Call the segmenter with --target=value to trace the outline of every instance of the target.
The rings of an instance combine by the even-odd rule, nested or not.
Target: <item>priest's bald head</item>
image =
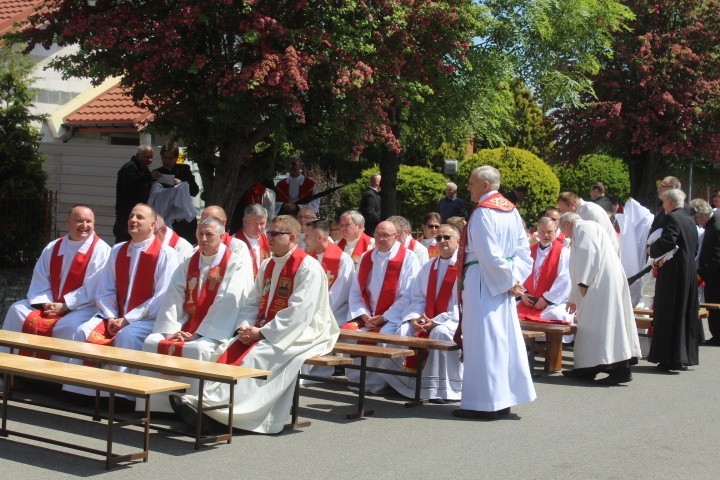
[[[222,207],[215,205],[211,205],[204,208],[201,213],[201,219],[212,216],[220,220],[225,227],[227,226],[227,215],[225,211]]]
[[[391,221],[382,221],[377,226],[374,233],[375,243],[376,248],[381,252],[389,252],[398,238],[398,234],[397,227]]]
[[[572,192],[563,192],[559,194],[556,205],[559,211],[564,214],[568,212],[572,213],[576,212],[581,203],[578,195]]]
[[[138,243],[148,239],[154,235],[155,226],[157,217],[155,210],[147,204],[138,203],[132,208],[128,221],[128,231],[134,243]]]
[[[86,205],[79,204],[74,206],[70,209],[66,221],[68,229],[68,235],[71,240],[76,241],[85,240],[93,234],[94,230],[94,221],[95,223],[94,213],[90,207]]]

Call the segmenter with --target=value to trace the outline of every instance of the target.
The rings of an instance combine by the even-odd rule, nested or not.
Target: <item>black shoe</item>
[[[211,435],[221,433],[225,433],[229,430],[227,426],[204,414],[203,415],[202,420],[201,433],[205,435]],[[196,407],[190,403],[184,400],[183,400],[179,407],[179,414],[184,422],[190,426],[195,427],[198,413]]]
[[[657,364],[655,368],[660,371],[663,372],[670,374],[677,374],[677,372],[672,371],[675,370],[675,365],[673,364],[661,362]]]
[[[625,371],[623,372],[612,372],[605,378],[600,379],[595,381],[596,384],[607,386],[616,386],[623,383],[627,383],[632,381],[632,375],[630,371]]]
[[[169,397],[169,403],[173,411],[176,415],[181,416],[181,413],[180,408],[183,402],[182,397],[181,395],[175,394],[170,394]]]
[[[689,370],[688,369],[688,367],[686,364],[678,363],[676,364],[674,364],[672,370],[685,371]]]
[[[498,416],[506,416],[510,414],[511,412],[510,407],[506,407],[508,408],[505,408],[495,412],[497,415]]]
[[[562,372],[563,376],[579,380],[588,381],[593,381],[598,373],[596,372],[589,371],[582,369],[574,369],[572,370],[563,370]]]
[[[497,419],[497,412],[478,411],[474,410],[460,409],[456,409],[452,411],[452,415],[456,417],[469,419],[489,421]]]
[[[436,398],[434,399],[430,399],[428,403],[442,405],[451,404],[459,402],[459,400],[453,400]]]

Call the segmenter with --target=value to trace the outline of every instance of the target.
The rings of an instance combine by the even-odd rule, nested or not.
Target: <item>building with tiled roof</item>
[[[41,0],[0,0],[0,35],[10,32],[13,28],[15,24],[29,17],[43,1]]]
[[[145,126],[152,118],[152,114],[146,109],[135,104],[128,92],[117,84],[82,105],[64,118],[63,123],[67,128],[79,128],[90,129],[100,132],[137,132]]]

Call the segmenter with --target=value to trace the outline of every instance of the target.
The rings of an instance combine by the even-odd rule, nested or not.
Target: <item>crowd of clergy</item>
[[[134,204],[127,219],[128,240],[110,247],[94,232],[94,212],[86,205],[74,205],[67,217],[68,234],[48,244],[36,264],[27,298],[12,305],[3,324],[4,329],[273,371],[267,380],[244,380],[233,387],[220,383],[205,383],[202,400],[206,406],[226,404],[234,387],[233,426],[260,433],[279,433],[288,417],[296,378],[307,358],[330,353],[342,328],[455,341],[462,349],[453,351],[430,350],[425,359],[371,360],[367,364],[405,372],[423,361],[422,396],[436,403],[461,403],[454,416],[488,421],[510,414],[510,408],[536,399],[519,320],[577,325],[577,334],[564,340],[574,343],[574,368],[563,372],[578,381],[615,385],[632,381],[631,367],[642,355],[632,307],[653,297],[643,285],[655,285],[655,327],[648,359],[669,373],[697,364],[702,331],[698,319],[697,267],[698,229],[684,207],[685,194],[672,176],[658,187],[664,210],[655,217],[631,198],[617,219],[620,235],[604,208],[565,191],[531,229],[527,229],[515,205],[500,193],[500,173],[487,165],[473,170],[466,186],[475,207],[468,216],[443,219],[433,211],[424,218],[421,237],[413,238],[409,220],[396,215],[376,224],[372,237],[364,232],[365,219],[357,210],[346,211],[332,222],[317,219],[317,203],[298,203],[298,187],[284,201],[297,203],[295,216],[272,212],[257,202],[244,209],[241,229],[227,233],[228,218],[220,206],[204,207],[197,221],[195,247],[172,230],[149,204]],[[414,397],[413,378],[389,373],[367,373],[367,390],[373,394],[393,390],[406,397]],[[197,415],[198,381],[182,379],[192,385],[185,395],[163,397],[153,408],[177,412],[188,423]],[[715,230],[703,239],[718,243],[716,219],[708,205],[696,202],[696,219]],[[719,260],[712,257],[703,277],[714,292]],[[627,277],[642,271],[646,264],[653,268],[630,288]],[[218,422],[226,418],[228,410],[220,408],[206,414]],[[715,255],[717,245],[703,246],[703,254]],[[328,368],[313,371],[317,376],[338,373]],[[347,369],[348,380],[357,380],[358,370]]]

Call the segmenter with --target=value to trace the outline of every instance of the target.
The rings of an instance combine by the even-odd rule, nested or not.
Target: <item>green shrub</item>
[[[560,181],[562,191],[568,191],[573,192],[586,199],[590,198],[589,194],[590,188],[595,182],[603,182],[607,196],[615,196],[622,202],[626,201],[630,193],[630,180],[628,168],[622,159],[602,154],[591,154],[581,157],[575,166],[556,166],[552,168]]]
[[[423,221],[426,213],[437,210],[438,201],[444,195],[444,191],[448,178],[425,167],[401,165],[398,173],[397,186],[397,214],[405,217],[410,221],[414,228],[419,228]],[[370,175],[379,172],[379,167],[376,165],[371,168],[363,170],[361,177],[341,190],[343,197],[342,204],[345,210],[358,208],[362,192],[367,188]]]
[[[501,191],[510,192],[515,188],[523,186],[527,188],[528,192],[525,198],[517,204],[517,208],[529,226],[535,223],[539,217],[547,208],[556,204],[560,184],[558,179],[549,166],[535,155],[528,151],[515,148],[497,148],[481,150],[470,157],[460,162],[458,173],[458,185],[464,185],[472,170],[480,166],[489,165],[498,169],[501,174]]]

